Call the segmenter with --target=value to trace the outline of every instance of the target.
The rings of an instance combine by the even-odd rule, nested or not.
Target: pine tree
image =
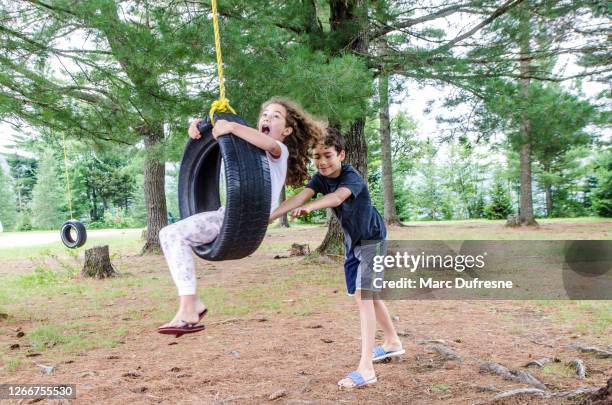
[[[612,151],[608,150],[602,152],[597,160],[596,165],[595,173],[597,181],[597,187],[591,197],[594,210],[599,215],[603,217],[612,217]]]
[[[418,163],[416,170],[420,177],[420,181],[416,193],[416,203],[420,218],[432,220],[440,220],[448,216],[448,205],[445,191],[442,187],[439,168],[436,163],[436,156],[438,151],[435,145],[430,140],[423,145],[423,157]]]
[[[60,180],[60,172],[57,166],[57,160],[50,151],[46,151],[41,158],[39,166],[38,178],[33,190],[32,209],[32,224],[35,228],[42,229],[51,229],[58,228],[69,216],[67,205],[65,186],[64,182]]]
[[[0,231],[4,230],[6,232],[14,229],[17,219],[17,210],[15,197],[9,176],[6,175],[1,165],[0,166]]]
[[[491,192],[491,202],[485,209],[485,214],[488,219],[506,219],[508,215],[514,214],[511,200],[506,189],[500,181],[496,179]]]

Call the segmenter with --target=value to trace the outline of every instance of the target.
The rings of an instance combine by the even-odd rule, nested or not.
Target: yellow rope
[[[73,219],[72,200],[71,192],[70,183],[68,175],[68,167],[67,152],[66,148],[65,135],[63,131],[62,132],[62,140],[64,155],[64,165],[66,182],[68,193],[68,199],[70,214],[70,219]]]
[[[235,110],[230,106],[229,101],[225,96],[225,91],[223,73],[220,33],[218,21],[217,4],[216,0],[211,1],[214,32],[217,66],[219,82],[219,99],[212,103],[209,113],[210,120],[214,125],[214,112],[227,112],[229,111],[236,114]]]

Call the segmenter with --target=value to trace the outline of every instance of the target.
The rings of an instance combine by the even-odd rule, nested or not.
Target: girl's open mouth
[[[261,132],[263,132],[263,133],[268,135],[270,132],[270,127],[268,125],[264,124],[261,128]]]

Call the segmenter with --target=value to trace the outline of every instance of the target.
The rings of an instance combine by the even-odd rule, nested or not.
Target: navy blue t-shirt
[[[347,187],[352,193],[340,206],[333,208],[333,212],[340,222],[344,232],[347,253],[355,247],[361,240],[384,240],[386,236],[386,230],[383,219],[373,205],[365,182],[359,173],[349,164],[342,164],[341,174],[336,178],[326,177],[317,172],[306,186],[315,192],[315,196],[319,193],[324,195],[335,192],[340,187]]]

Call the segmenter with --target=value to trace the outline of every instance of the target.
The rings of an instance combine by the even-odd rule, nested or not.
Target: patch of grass
[[[61,353],[73,353],[84,352],[99,348],[115,348],[119,342],[111,337],[99,334],[96,332],[86,336],[80,335],[73,335],[73,338],[65,346],[58,348]]]
[[[68,274],[47,269],[43,267],[37,267],[35,271],[29,274],[23,275],[0,275],[0,302],[4,305],[24,303],[28,302],[32,306],[34,302],[43,298],[50,299],[60,296],[91,296],[99,287],[85,280],[77,280],[72,278]]]
[[[312,267],[300,268],[299,270],[292,273],[288,276],[287,281],[295,286],[304,285],[326,286],[328,287],[341,285],[344,279],[344,274],[342,270],[341,263],[336,269],[336,265],[320,265],[317,267]]]
[[[153,299],[159,302],[168,301],[172,297],[176,298],[175,292],[175,288],[169,285],[166,287],[159,287],[148,290],[148,296]],[[206,291],[208,294],[208,287]]]
[[[24,289],[27,289],[34,286],[52,286],[60,282],[65,281],[75,276],[75,273],[71,267],[64,271],[56,271],[47,267],[43,264],[39,262],[32,273],[20,276],[17,280],[20,287]]]
[[[431,390],[434,392],[445,392],[450,390],[451,388],[452,387],[446,384],[435,384],[431,386]]]
[[[324,310],[330,303],[331,294],[325,294],[313,295],[309,295],[308,298],[301,301],[299,306],[291,307],[288,308],[283,312],[299,316],[308,316],[314,313],[318,310]]]
[[[591,321],[590,323],[584,324],[587,330],[599,336],[608,336],[612,335],[612,302],[608,301],[584,301],[579,303],[578,308],[581,313],[587,315]]]
[[[0,290],[0,313],[6,313],[5,309],[1,306],[8,304],[9,302],[8,293],[9,292],[3,289],[4,290]],[[0,285],[3,285],[1,279],[0,277]]]
[[[21,365],[22,361],[21,357],[11,357],[9,358],[4,360],[4,370],[8,373],[12,373],[16,372],[20,365]]]
[[[585,334],[593,334],[597,336],[608,336],[612,334],[612,302],[603,300],[601,301],[558,301],[536,302],[537,305],[544,306],[553,310],[551,316],[552,321],[558,324],[568,324],[574,327],[576,331]]]
[[[129,328],[124,326],[119,326],[121,327],[116,328],[114,332],[114,335],[117,337],[123,337],[127,335],[128,334]]]
[[[561,363],[550,363],[542,367],[541,371],[543,374],[565,378],[572,378],[575,374],[575,370],[571,367]]]
[[[127,334],[127,328],[121,327],[110,333],[110,335],[103,333],[106,329],[100,327],[100,322],[92,323],[78,321],[61,326],[57,325],[42,325],[37,327],[27,335],[28,339],[34,350],[39,351],[45,351],[47,356],[52,358],[54,353],[61,355],[61,354],[82,352],[104,347],[115,347],[119,344],[118,340]]]
[[[144,319],[143,318],[143,313],[141,310],[135,309],[129,309],[126,315],[129,318],[136,321]]]
[[[538,300],[537,301],[533,301],[531,302],[537,306],[544,307],[555,307],[559,301],[553,300]]]
[[[95,291],[94,294],[89,296],[91,299],[96,300],[101,302],[105,302],[111,299],[124,297],[128,295],[128,293],[125,289],[118,287],[113,288],[112,286],[105,286],[104,288],[100,288]]]
[[[590,217],[586,217],[564,218],[540,218],[536,221],[543,224],[550,223],[554,223],[577,222],[611,222],[610,218],[592,216]]]
[[[71,336],[65,335],[65,328],[53,325],[42,325],[44,326],[39,326],[27,334],[28,339],[33,348],[38,351],[54,347],[57,345],[63,345],[67,343],[71,340]]]

